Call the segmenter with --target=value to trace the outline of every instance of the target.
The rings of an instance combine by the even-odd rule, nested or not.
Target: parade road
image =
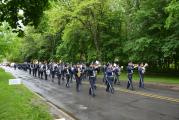
[[[75,119],[82,120],[179,120],[179,91],[175,91],[156,88],[150,88],[140,89],[135,85],[135,91],[131,91],[126,89],[126,85],[119,86],[115,86],[115,94],[106,93],[104,84],[97,84],[96,96],[92,97],[88,95],[89,85],[87,80],[83,81],[80,92],[76,92],[75,87],[75,81],[72,82],[70,88],[66,88],[64,82],[59,86],[56,80],[53,84],[50,79],[48,81],[33,77],[26,72],[20,70],[16,70],[9,68],[3,67],[6,71],[11,73],[14,77],[22,79],[25,86],[42,97],[55,106],[62,110],[71,117]]]

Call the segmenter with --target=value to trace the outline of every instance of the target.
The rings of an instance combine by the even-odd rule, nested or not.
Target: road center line
[[[159,95],[150,93],[141,92],[128,90],[127,89],[114,87],[115,89],[116,90],[122,92],[128,93],[132,94],[139,95],[152,98],[164,100],[168,101],[173,102],[179,103],[179,99],[170,97],[164,96]],[[105,88],[106,86],[98,84],[96,84],[98,87]],[[87,85],[90,83],[84,82],[83,83]]]

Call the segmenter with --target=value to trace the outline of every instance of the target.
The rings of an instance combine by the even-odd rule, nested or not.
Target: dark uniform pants
[[[31,74],[31,68],[29,68],[29,74]]]
[[[72,84],[73,80],[73,73],[70,73],[70,81]]]
[[[46,70],[44,70],[45,80],[47,80],[47,75]]]
[[[128,78],[127,89],[131,86],[132,90],[133,90],[132,75],[133,74],[128,74]]]
[[[94,92],[95,88],[95,84],[96,78],[94,77],[89,77],[89,81],[90,85],[89,92],[90,95],[95,95],[95,90]]]
[[[118,83],[119,84],[120,83],[119,78],[119,74],[117,73],[115,73],[115,77],[114,84]]]
[[[81,77],[77,77],[76,75],[76,89],[78,93],[80,89],[79,87],[81,83]]]
[[[107,85],[106,91],[109,91],[109,88],[112,87],[113,89],[113,83],[114,77],[107,77],[106,85]]]
[[[55,71],[51,71],[52,78],[52,82],[54,82],[55,75]]]
[[[37,77],[36,76],[37,72],[37,69],[33,69],[33,76]]]
[[[43,70],[38,71],[40,72],[40,76],[42,80],[43,78]]]
[[[58,73],[57,75],[58,79],[58,83],[60,86],[61,82],[61,73]]]
[[[143,74],[139,74],[140,79],[139,83],[139,87],[144,88],[144,85]]]
[[[38,72],[38,77],[40,78],[41,71],[39,69],[37,70]]]
[[[66,86],[67,88],[70,87],[70,83],[69,85],[70,81],[70,74],[66,74],[66,79],[67,81]]]

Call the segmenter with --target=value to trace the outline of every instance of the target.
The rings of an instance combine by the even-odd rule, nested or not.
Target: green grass
[[[158,75],[145,75],[144,78],[145,83],[146,82],[152,83],[156,83],[171,84],[175,84],[179,85],[179,77],[174,76],[170,76]],[[125,81],[127,81],[127,73],[123,72],[120,77],[120,80]],[[139,76],[136,72],[133,76],[133,80],[137,82],[139,81]],[[99,75],[99,77],[102,77],[102,75]]]
[[[144,81],[147,82],[153,83],[157,83],[172,84],[179,84],[179,78],[177,77],[169,76],[155,75],[145,75],[144,77]],[[127,80],[127,74],[126,73],[122,73],[120,77],[122,81],[123,80]],[[139,81],[139,75],[135,73],[133,76],[133,80],[135,81]]]
[[[52,120],[52,118],[50,114],[48,112],[48,108],[46,104],[31,92],[24,86],[22,85],[17,85],[9,86],[8,84],[8,80],[11,78],[13,78],[10,74],[6,73],[1,69],[0,70],[0,120]]]

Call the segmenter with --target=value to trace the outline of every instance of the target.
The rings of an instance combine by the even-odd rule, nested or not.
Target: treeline
[[[49,0],[47,9],[43,13],[38,24],[34,26],[31,24],[27,25],[24,32],[24,36],[21,40],[20,55],[17,57],[24,61],[31,61],[32,59],[45,60],[53,60],[57,61],[61,60],[67,62],[79,62],[77,61],[88,62],[98,60],[104,62],[118,62],[121,64],[125,64],[129,61],[133,60],[135,64],[142,61],[149,63],[149,70],[153,72],[168,72],[177,73],[179,70],[179,0]]]

